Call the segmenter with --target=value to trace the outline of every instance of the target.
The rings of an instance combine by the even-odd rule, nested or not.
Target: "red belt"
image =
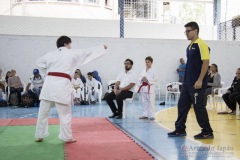
[[[71,82],[71,76],[67,74],[59,72],[50,72],[49,71],[48,76],[54,76],[66,78],[70,80]]]
[[[146,82],[143,82],[141,86],[139,87],[138,94],[143,86],[148,86],[148,95],[150,90],[150,85]]]

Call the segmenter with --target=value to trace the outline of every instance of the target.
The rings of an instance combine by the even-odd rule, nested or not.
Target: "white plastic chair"
[[[214,93],[218,93],[216,94],[215,94],[213,98],[213,102],[215,110],[217,110],[218,103],[220,103],[221,109],[222,111],[222,103],[223,99],[222,98],[223,94],[227,93],[225,92],[231,87],[226,87],[228,88],[216,88],[214,89]],[[225,111],[228,112],[229,109],[226,105]]]
[[[180,94],[180,88],[179,88],[182,83],[178,82],[170,82],[172,83],[168,83],[166,86],[166,90],[165,103],[170,102],[171,102],[171,96],[173,93],[176,97],[176,101],[178,101]],[[168,88],[169,86],[173,86],[174,85],[178,85],[178,87],[176,91],[169,91]]]
[[[155,94],[158,95],[159,101],[160,99],[160,84],[156,84],[158,85],[155,85]]]
[[[215,88],[213,92],[214,92],[214,95],[210,94],[212,95],[208,95],[207,99],[208,97],[209,109],[212,110],[215,108],[215,101],[214,96],[218,94],[218,91],[219,89],[223,88],[223,87],[225,83],[226,82],[221,82],[221,88]],[[217,94],[215,94],[216,92]]]
[[[126,98],[128,99],[123,100],[123,117],[121,118],[125,118],[126,116],[127,103],[129,102],[133,103],[134,101],[133,100],[134,96],[137,92],[138,86],[137,88],[135,84],[134,89],[134,91],[132,97],[130,98]]]
[[[240,116],[239,106],[237,102],[236,104],[236,115],[239,115]]]
[[[98,86],[101,88],[98,88],[98,100],[99,104],[101,104],[102,94],[102,85],[98,80]]]
[[[117,80],[109,80],[108,82],[108,86],[112,84],[117,82]],[[113,91],[112,90],[111,88],[108,88],[108,91],[109,93]]]

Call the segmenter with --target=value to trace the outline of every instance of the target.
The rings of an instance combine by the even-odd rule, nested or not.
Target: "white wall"
[[[167,40],[145,39],[130,39],[108,38],[88,38],[72,37],[72,44],[73,48],[86,48],[102,44],[106,44],[108,47],[108,55],[105,56],[95,61],[91,64],[85,65],[81,69],[85,76],[89,71],[98,70],[105,86],[108,80],[115,79],[120,72],[124,70],[124,61],[127,57],[134,61],[133,70],[138,74],[145,68],[145,64],[144,60],[146,56],[152,56],[154,60],[154,67],[159,71],[161,88],[163,93],[165,83],[176,81],[178,78],[176,70],[179,64],[179,57],[185,57],[185,49],[189,42],[186,40]],[[36,67],[35,62],[39,57],[44,55],[47,52],[56,49],[55,45],[57,37],[35,36],[12,36],[0,35],[0,67],[5,75],[7,70],[16,69],[17,73],[25,83],[32,74],[32,70]],[[222,76],[222,80],[228,85],[230,85],[235,74],[236,68],[240,67],[239,61],[240,57],[239,51],[240,51],[240,42],[229,42],[207,41],[211,49],[211,63],[216,63],[219,67],[219,72]]]
[[[57,36],[65,34],[65,35],[83,37],[113,37],[118,38],[120,34],[120,25],[118,20],[114,20],[84,19],[56,18],[25,17],[21,16],[0,16],[0,34],[9,35],[28,35],[51,36]],[[133,22],[125,21],[125,38],[139,38],[162,39],[186,39],[184,32],[185,30],[184,25],[176,24],[164,24],[153,22]],[[200,37],[206,40],[214,40],[214,26],[200,26]]]

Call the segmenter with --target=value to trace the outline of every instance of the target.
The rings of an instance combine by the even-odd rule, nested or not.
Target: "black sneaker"
[[[118,116],[116,116],[116,119],[122,119],[122,114],[118,114]]]
[[[167,136],[172,137],[181,137],[186,136],[186,131],[176,131],[176,130],[167,134],[169,135]]]
[[[213,133],[204,133],[202,132],[194,136],[195,139],[213,139],[214,137]]]
[[[233,111],[228,114],[235,115],[236,115],[236,110]]]
[[[117,114],[119,113],[113,113],[113,115],[108,117],[109,118],[114,118],[119,115]]]
[[[165,102],[162,102],[158,105],[165,105]]]

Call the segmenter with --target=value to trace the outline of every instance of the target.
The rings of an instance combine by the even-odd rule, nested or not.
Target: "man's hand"
[[[193,87],[196,89],[201,89],[202,87],[202,81],[197,80],[194,85]]]
[[[122,90],[114,90],[115,95],[119,95],[120,94]]]

